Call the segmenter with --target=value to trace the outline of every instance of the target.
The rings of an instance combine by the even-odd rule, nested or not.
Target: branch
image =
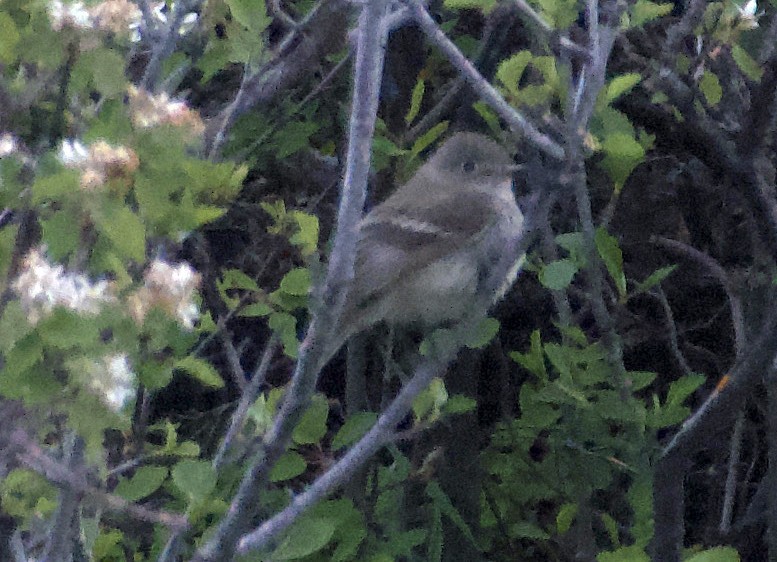
[[[482,99],[487,103],[505,120],[512,130],[521,134],[541,150],[558,160],[564,160],[565,152],[562,146],[540,131],[524,116],[509,105],[506,101],[497,91],[477,70],[473,65],[446,36],[429,14],[420,0],[403,0],[410,10],[415,20],[427,36],[448,58],[478,95]]]
[[[237,539],[248,530],[257,507],[256,497],[266,482],[271,468],[286,448],[294,428],[304,413],[312,395],[325,352],[332,344],[333,335],[318,326],[335,326],[348,287],[353,276],[353,263],[358,234],[358,222],[362,216],[370,164],[371,142],[374,131],[388,30],[383,22],[387,9],[386,0],[372,0],[363,7],[360,19],[355,68],[354,92],[349,131],[347,162],[338,216],[337,233],[329,263],[328,275],[323,292],[323,307],[314,316],[300,350],[296,368],[273,426],[265,436],[264,445],[253,458],[227,514],[210,540],[198,550],[194,558],[198,562],[233,559]]]
[[[160,511],[154,511],[134,504],[118,496],[101,491],[87,484],[83,475],[74,472],[52,459],[21,429],[16,429],[11,433],[10,440],[12,446],[21,449],[16,451],[16,457],[26,466],[32,470],[44,476],[53,483],[69,487],[104,509],[124,513],[136,519],[156,524],[160,524],[172,529],[180,529],[188,527],[187,519],[179,514]]]

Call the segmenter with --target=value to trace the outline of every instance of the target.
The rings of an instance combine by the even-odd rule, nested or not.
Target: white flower
[[[86,147],[78,140],[63,140],[58,153],[58,157],[63,164],[68,167],[78,167],[85,163],[89,157],[89,153]]]
[[[128,401],[134,396],[136,376],[130,367],[127,355],[122,353],[104,356],[100,361],[95,361],[89,370],[90,379],[89,383],[92,389],[98,393],[108,407],[117,412],[121,410]]]
[[[27,312],[30,323],[35,324],[42,318],[48,315],[57,307],[63,307],[80,314],[97,314],[104,303],[115,301],[112,285],[105,281],[92,282],[83,275],[65,272],[61,265],[52,265],[44,258],[42,250],[32,250],[25,258],[22,271],[12,285],[19,297],[23,308]]]
[[[91,29],[93,24],[90,14],[85,7],[83,2],[64,3],[60,0],[52,0],[48,6],[48,10],[52,28],[54,31],[59,31],[66,27],[70,27],[78,29]]]
[[[16,138],[12,134],[8,133],[3,133],[5,134],[0,135],[0,158],[9,156],[18,150],[18,144]]]

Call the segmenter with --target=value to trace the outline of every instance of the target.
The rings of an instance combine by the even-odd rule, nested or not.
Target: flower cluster
[[[118,179],[127,184],[140,163],[136,154],[132,149],[122,146],[114,147],[104,141],[98,141],[90,145],[88,149],[78,141],[63,141],[58,156],[65,166],[81,169],[81,186],[84,190],[91,191],[95,190],[106,184],[108,180]]]
[[[0,158],[6,157],[11,155],[17,152],[19,148],[17,140],[15,136],[9,133],[5,133],[0,136]]]
[[[24,258],[22,271],[13,284],[13,288],[20,298],[21,304],[28,315],[28,319],[33,325],[53,311],[57,307],[63,307],[81,314],[98,314],[102,304],[116,301],[112,284],[106,281],[100,281],[93,283],[83,275],[65,272],[62,266],[49,264],[40,248],[32,251]]]
[[[160,260],[155,260],[146,271],[144,275],[144,286],[129,297],[128,302],[130,313],[137,323],[141,324],[149,311],[156,306],[175,318],[186,329],[192,329],[199,315],[199,309],[193,299],[195,291],[200,284],[200,275],[196,272],[186,263],[181,263],[175,266]]]
[[[118,412],[134,396],[136,376],[130,367],[128,356],[122,353],[115,353],[94,361],[88,366],[88,383],[91,388],[111,410]]]
[[[204,131],[205,127],[201,118],[197,112],[189,109],[185,102],[171,100],[165,92],[158,95],[153,95],[132,85],[129,90],[129,101],[132,121],[136,127],[147,128],[167,124],[189,129],[194,136],[200,136]]]
[[[65,28],[82,29],[91,29],[93,26],[92,17],[82,1],[70,3],[65,3],[60,0],[52,0],[48,6],[48,11],[52,29],[55,31],[60,31]]]
[[[136,4],[128,0],[106,0],[88,9],[95,28],[113,33],[119,35],[127,33],[139,26],[141,19],[141,13]]]

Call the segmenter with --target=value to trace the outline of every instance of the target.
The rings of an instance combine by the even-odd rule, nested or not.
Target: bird
[[[361,219],[354,263],[354,276],[346,295],[339,323],[337,347],[354,335],[382,321],[393,327],[416,326],[424,329],[459,323],[479,315],[485,316],[491,306],[502,297],[515,280],[524,256],[511,255],[524,235],[525,221],[514,195],[512,177],[517,168],[506,149],[485,135],[469,132],[458,132],[446,140],[406,183]]]

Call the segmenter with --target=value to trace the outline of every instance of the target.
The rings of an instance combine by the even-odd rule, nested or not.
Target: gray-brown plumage
[[[491,139],[476,133],[458,133],[447,140],[410,180],[364,217],[361,223],[354,268],[354,277],[341,319],[342,340],[380,321],[401,325],[416,323],[427,327],[460,320],[471,312],[475,296],[487,291],[492,298],[487,299],[488,305],[500,298],[517,273],[518,256],[506,254],[509,243],[523,236],[523,216],[515,201],[512,189],[512,173],[515,168],[507,151]]]

